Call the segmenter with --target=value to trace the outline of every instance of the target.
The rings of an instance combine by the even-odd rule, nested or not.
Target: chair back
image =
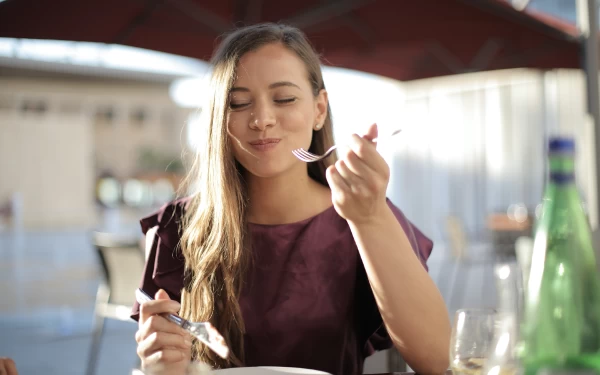
[[[139,286],[145,266],[144,253],[139,239],[123,238],[110,233],[100,233],[96,232],[94,235],[94,243],[101,263],[104,276],[110,294],[108,303],[128,306],[132,306],[135,300],[135,291]]]
[[[463,258],[467,256],[467,250],[468,242],[467,238],[462,221],[458,217],[454,216],[448,216],[446,219],[446,229],[450,245],[451,253],[455,258],[459,259]]]

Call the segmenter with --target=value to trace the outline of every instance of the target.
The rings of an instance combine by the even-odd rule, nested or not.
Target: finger
[[[4,365],[6,372],[7,375],[18,375],[18,374],[15,362],[11,359],[10,358],[6,358],[4,361]]]
[[[147,358],[144,362],[145,366],[153,366],[157,365],[161,363],[172,363],[181,361],[186,359],[187,354],[180,350],[166,349],[155,352]]]
[[[364,180],[359,176],[353,173],[348,167],[343,159],[339,159],[335,164],[336,170],[344,180],[349,187],[352,192],[354,193],[358,192],[356,190],[359,186],[364,184]]]
[[[146,339],[155,332],[160,332],[180,335],[181,336],[189,336],[189,333],[182,328],[178,325],[159,315],[154,315],[149,318],[138,330],[140,334],[136,334],[136,339],[138,343]]]
[[[169,300],[171,299],[166,291],[162,289],[160,289],[156,292],[155,296],[155,300]]]
[[[376,177],[376,173],[363,162],[354,152],[351,148],[346,147],[342,152],[340,160],[343,160],[345,167],[351,171],[355,175],[364,180],[368,180],[372,178]],[[341,170],[342,175],[344,176]]]
[[[363,138],[367,140],[372,142],[373,139],[377,138],[378,134],[378,127],[376,123],[372,123],[368,128],[367,131],[363,136]]]
[[[332,193],[336,194],[336,191],[343,191],[350,192],[350,187],[339,173],[334,165],[331,166],[326,169],[326,178],[329,184],[332,189]]]
[[[177,301],[162,299],[158,300],[145,302],[140,305],[140,317],[139,322],[140,326],[144,324],[145,321],[154,315],[168,313],[172,313],[177,314],[179,311],[181,306]]]
[[[375,145],[369,141],[355,134],[350,137],[349,147],[367,167],[376,172],[379,171],[385,171],[387,168],[387,164],[383,158],[376,149]]]
[[[146,358],[158,351],[167,349],[172,350],[178,350],[186,352],[191,349],[192,344],[192,340],[188,337],[176,334],[161,332],[155,332],[139,344],[137,349],[138,355],[142,358]]]

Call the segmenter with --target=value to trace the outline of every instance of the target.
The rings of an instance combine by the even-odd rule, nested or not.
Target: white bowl
[[[251,367],[233,368],[227,369],[213,370],[213,373],[217,375],[278,375],[285,374],[328,375],[332,375],[322,371],[308,369],[288,367],[274,367],[262,366],[260,367]]]

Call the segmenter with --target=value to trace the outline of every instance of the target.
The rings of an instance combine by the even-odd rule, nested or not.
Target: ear
[[[315,98],[315,106],[316,112],[315,125],[319,125],[320,128],[324,123],[328,113],[328,94],[326,90],[322,89]]]

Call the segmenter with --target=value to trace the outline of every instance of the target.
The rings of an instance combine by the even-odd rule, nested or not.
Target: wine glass
[[[451,336],[450,351],[450,361],[452,370],[455,375],[481,375],[485,366],[488,354],[493,343],[496,312],[492,309],[461,309],[455,312],[455,318]]]
[[[487,359],[484,371],[484,375],[518,375],[522,374],[521,364],[517,355],[519,338],[519,323],[521,319],[523,300],[523,277],[520,265],[514,261],[498,263],[495,267],[495,275],[498,300],[494,341]]]

